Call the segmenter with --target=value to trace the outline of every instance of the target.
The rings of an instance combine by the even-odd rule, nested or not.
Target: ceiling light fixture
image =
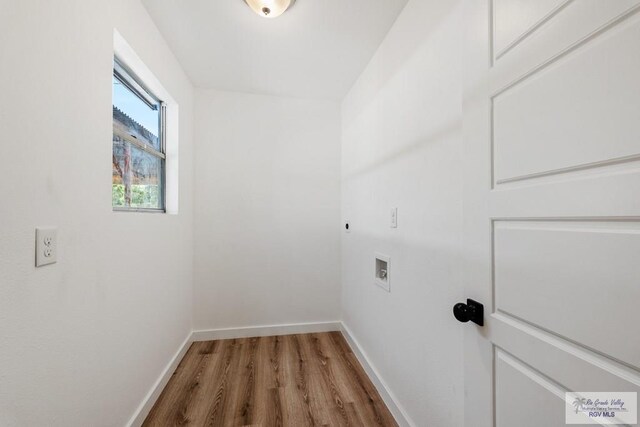
[[[274,18],[279,16],[292,6],[295,0],[244,0],[247,5],[255,12],[259,15],[266,18]]]

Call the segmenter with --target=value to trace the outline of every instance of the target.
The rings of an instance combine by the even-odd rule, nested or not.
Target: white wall
[[[198,91],[196,97],[196,135],[195,284],[195,329],[211,329],[340,320],[340,103],[216,91]]]
[[[2,148],[0,223],[0,426],[124,426],[191,329],[193,208],[192,173],[192,87],[138,0],[1,1],[0,6],[0,56],[2,63],[0,117],[0,144]],[[111,139],[112,133],[111,82],[114,27],[119,30],[180,105],[180,208],[179,215],[114,213],[111,208]],[[58,264],[36,269],[34,265],[35,226],[58,226]]]
[[[462,219],[460,62],[461,14],[459,3],[411,0],[374,57],[341,106],[334,102],[212,91],[195,93],[139,1],[70,0],[65,2],[0,0],[0,56],[2,60],[0,134],[3,155],[0,215],[0,425],[124,425],[193,326],[195,330],[339,320],[342,280],[342,317],[415,425],[456,426],[462,423],[462,329],[450,314],[452,305],[463,298],[458,269]],[[114,27],[119,30],[180,105],[180,209],[178,215],[113,213],[110,206],[111,152],[111,68]],[[59,259],[56,265],[34,269],[34,227],[41,225],[59,226]],[[391,256],[391,294],[373,285],[373,254],[377,251]],[[389,229],[389,208],[399,207],[399,229]],[[351,220],[352,232],[341,236],[340,197],[342,191],[342,217]],[[199,143],[193,148],[192,126]]]
[[[343,319],[410,419],[418,426],[458,426],[462,424],[463,405],[462,348],[462,327],[451,315],[452,305],[463,298],[459,271],[462,222],[461,112],[461,6],[459,1],[410,0],[372,60],[342,103],[342,217],[350,220],[352,232],[342,236]],[[391,293],[374,285],[374,252],[390,255]],[[398,206],[399,229],[390,229],[390,210]]]

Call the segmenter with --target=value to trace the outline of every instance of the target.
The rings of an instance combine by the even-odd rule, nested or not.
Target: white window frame
[[[159,208],[147,208],[120,206],[112,206],[113,210],[117,211],[134,212],[166,212],[165,204],[166,194],[165,184],[166,164],[166,157],[165,153],[166,147],[165,135],[166,115],[166,107],[165,103],[152,93],[144,84],[116,55],[114,59],[113,76],[142,101],[150,107],[158,110],[159,125],[158,126],[158,137],[160,150],[157,150],[153,147],[140,141],[134,136],[119,130],[114,127],[113,133],[122,139],[139,149],[161,160],[161,167],[159,203]]]
[[[163,190],[164,200],[164,211],[167,215],[177,215],[179,211],[179,105],[168,90],[164,86],[158,78],[136,53],[133,48],[122,36],[117,29],[114,29],[114,48],[113,57],[117,57],[138,80],[144,83],[145,89],[163,101],[164,107],[164,118],[161,132],[163,141],[163,153],[165,157],[163,178],[164,182]],[[125,209],[123,212],[135,212],[135,209]],[[161,68],[163,63],[161,60],[157,65]],[[163,212],[162,210],[152,210],[149,212]],[[118,210],[113,209],[114,213],[122,211]]]

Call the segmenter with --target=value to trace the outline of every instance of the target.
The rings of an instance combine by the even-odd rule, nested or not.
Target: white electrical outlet
[[[52,264],[57,262],[57,228],[36,228],[36,267]]]
[[[391,222],[390,227],[393,228],[397,228],[398,226],[398,211],[397,207],[395,207],[391,209]]]

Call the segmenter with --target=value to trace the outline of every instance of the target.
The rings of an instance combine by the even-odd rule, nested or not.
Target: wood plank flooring
[[[341,334],[337,332],[197,342],[191,346],[145,421],[144,426],[235,426],[267,427],[290,426],[398,426]]]

